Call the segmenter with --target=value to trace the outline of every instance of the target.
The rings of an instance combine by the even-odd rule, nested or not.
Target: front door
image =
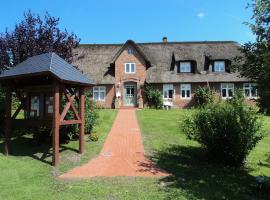
[[[136,104],[136,85],[134,84],[125,84],[124,89],[124,105],[127,106],[135,106]]]

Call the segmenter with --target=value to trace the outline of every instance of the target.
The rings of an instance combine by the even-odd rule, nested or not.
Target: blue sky
[[[245,21],[249,21],[252,14],[250,9],[245,9],[249,0],[137,0],[133,1],[125,0],[16,0],[4,0],[1,2],[0,23],[0,32],[4,32],[6,27],[11,30],[16,23],[21,20],[24,12],[30,9],[35,13],[42,15],[47,11],[52,15],[60,18],[60,26],[78,35],[81,39],[81,43],[122,43],[129,39],[139,42],[159,42],[163,36],[167,36],[169,41],[194,41],[217,40],[233,40],[242,43],[255,39],[247,26],[242,24]]]

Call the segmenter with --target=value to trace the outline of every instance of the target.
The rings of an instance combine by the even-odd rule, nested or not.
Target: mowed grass
[[[70,143],[61,145],[61,163],[59,167],[55,168],[51,166],[51,157],[52,149],[47,146],[35,146],[30,136],[26,135],[22,137],[12,138],[10,156],[6,157],[0,154],[0,200],[75,200],[88,200],[101,199],[116,200],[121,199],[125,200],[134,199],[166,199],[167,194],[162,188],[158,179],[154,178],[116,177],[118,178],[95,178],[84,180],[59,180],[57,176],[76,166],[80,165],[97,156],[101,149],[114,120],[117,111],[113,110],[99,110],[100,115],[99,124],[96,129],[99,136],[99,142],[89,142],[87,139],[86,148],[86,153],[81,157],[77,154],[78,145],[78,141],[71,141]],[[0,138],[0,148],[3,149],[3,142]]]
[[[209,164],[204,158],[203,152],[197,143],[185,139],[179,128],[179,122],[193,110],[173,110],[169,111],[143,110],[137,112],[138,119],[143,135],[144,143],[147,153],[159,167],[168,171],[175,176],[166,178],[140,178],[128,177],[106,178],[96,178],[85,180],[80,180],[66,181],[57,179],[57,175],[61,174],[74,167],[80,165],[97,156],[101,149],[113,122],[116,114],[116,110],[100,110],[100,122],[97,128],[97,132],[99,135],[99,142],[91,142],[87,139],[86,148],[86,152],[82,157],[78,155],[77,151],[78,147],[78,141],[71,141],[70,143],[61,145],[61,165],[55,168],[50,165],[51,159],[51,149],[47,146],[38,147],[33,145],[31,137],[27,136],[13,138],[11,146],[11,154],[8,158],[0,154],[0,199],[11,200],[37,199],[42,200],[71,200],[75,199],[90,200],[94,199],[123,200],[134,199],[138,200],[181,199],[204,199],[208,200],[231,199],[266,199],[262,196],[258,196],[253,187],[255,175],[269,175],[270,159],[269,151],[270,138],[268,137],[263,140],[250,155],[248,161],[248,169],[237,170]],[[264,117],[267,126],[270,131],[270,126],[269,117]],[[3,148],[3,143],[0,139],[0,148]]]
[[[185,136],[180,129],[180,121],[193,111],[191,110],[171,110],[167,111],[161,110],[142,110],[137,112],[138,119],[143,136],[145,149],[149,157],[161,168],[174,175],[160,180],[164,185],[164,190],[167,194],[166,199],[204,199],[208,200],[231,199],[267,199],[269,194],[262,194],[257,192],[254,176],[261,175],[270,176],[270,135],[264,138],[249,155],[247,161],[246,166],[242,169],[235,169],[228,167],[224,167],[217,164],[212,164],[208,161],[204,151],[198,143],[193,141],[187,140]],[[262,116],[265,132],[270,133],[270,117]]]

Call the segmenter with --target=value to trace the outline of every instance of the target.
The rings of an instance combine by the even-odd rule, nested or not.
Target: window
[[[181,98],[184,99],[190,99],[191,97],[191,84],[181,84],[180,87]]]
[[[229,98],[233,97],[234,91],[234,84],[232,83],[221,83],[221,94],[222,98]]]
[[[45,99],[45,114],[48,115],[52,115],[53,113],[53,96],[46,96]]]
[[[40,101],[39,96],[31,96],[30,101],[30,117],[33,118],[39,117],[39,109]]]
[[[173,89],[173,84],[164,84],[163,87],[163,98],[166,99],[172,99],[173,97],[174,90]]]
[[[258,95],[257,94],[256,84],[254,83],[244,83],[243,86],[244,94],[246,98],[257,98]]]
[[[127,52],[128,50],[128,54],[131,54],[129,55],[133,54],[133,49],[129,48],[128,48]]]
[[[214,64],[214,72],[225,72],[225,61],[215,61]]]
[[[136,71],[136,64],[134,63],[125,63],[125,73],[135,73]]]
[[[97,101],[105,101],[106,90],[105,86],[95,86],[93,89],[93,99]]]
[[[178,73],[190,73],[191,71],[191,62],[180,62],[179,68],[178,69]]]

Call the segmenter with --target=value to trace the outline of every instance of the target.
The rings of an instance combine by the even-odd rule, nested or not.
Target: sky
[[[0,33],[7,29],[12,30],[17,22],[23,19],[23,13],[29,10],[42,16],[48,11],[53,16],[60,18],[60,27],[76,34],[81,40],[81,44],[94,43],[123,43],[130,38],[136,42],[160,42],[165,35],[169,41],[236,41],[242,44],[246,42],[255,40],[249,28],[242,22],[249,22],[252,15],[251,9],[247,9],[246,6],[252,0],[135,0],[131,1],[127,0],[0,0],[2,8],[0,14]]]

